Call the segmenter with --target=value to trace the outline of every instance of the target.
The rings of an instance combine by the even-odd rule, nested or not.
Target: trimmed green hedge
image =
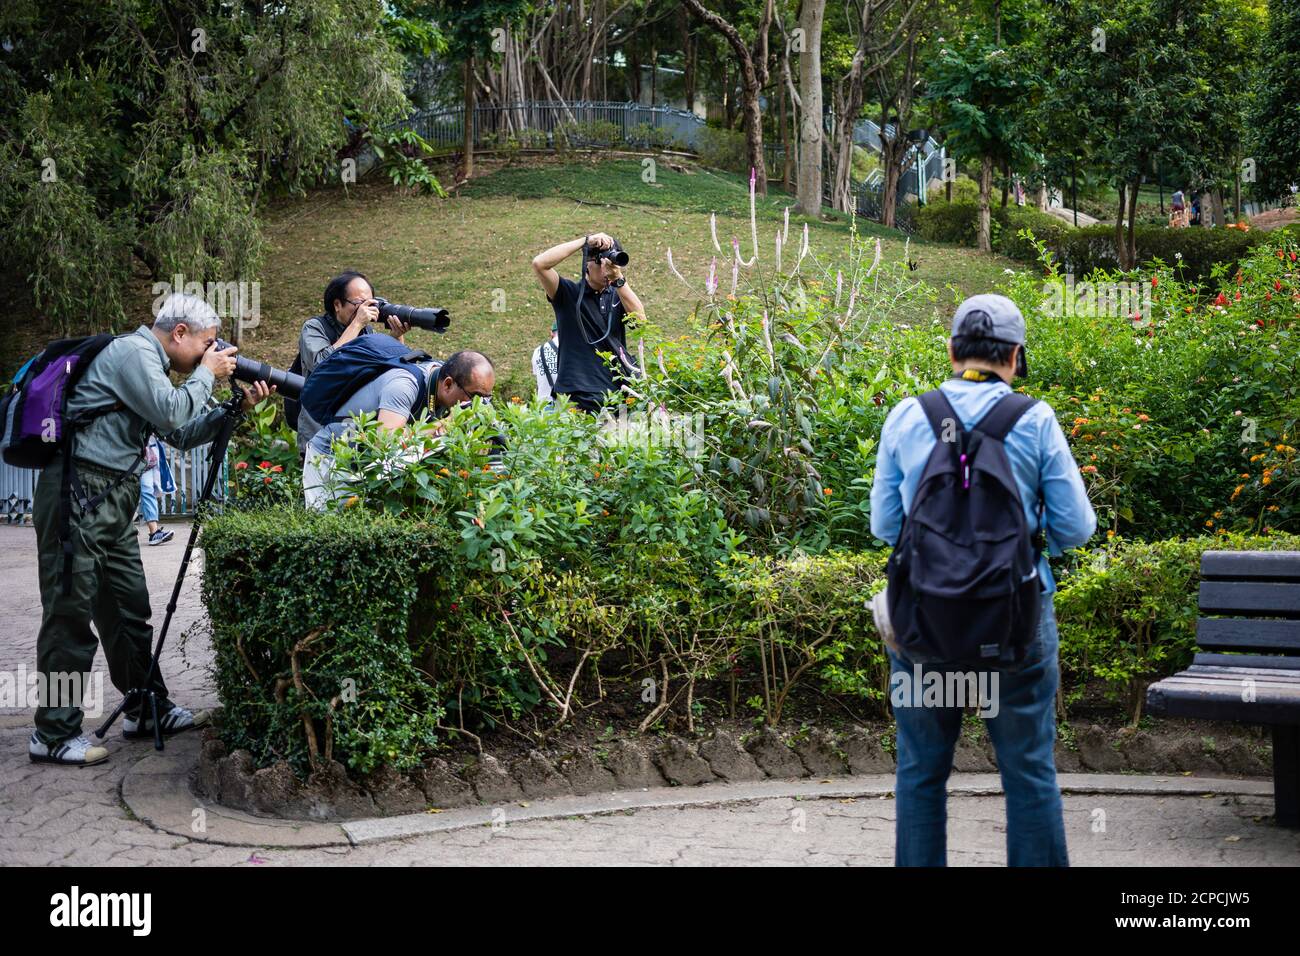
[[[205,525],[203,597],[212,622],[217,690],[225,710],[222,732],[228,747],[250,750],[259,766],[284,758],[302,773],[333,758],[364,774],[384,765],[411,768],[435,750],[453,727],[474,729],[524,717],[531,728],[561,722],[561,704],[584,705],[602,697],[631,702],[629,720],[650,728],[671,712],[690,727],[707,713],[746,715],[771,724],[788,715],[791,691],[803,685],[842,703],[848,712],[885,718],[888,668],[865,601],[883,584],[885,551],[780,558],[737,555],[718,565],[628,562],[599,577],[552,568],[540,560],[510,580],[510,612],[494,616],[480,596],[497,582],[462,575],[455,543],[445,526],[356,509],[333,515],[282,509],[219,516]],[[1148,683],[1187,665],[1193,654],[1199,560],[1205,549],[1300,550],[1300,536],[1228,536],[1145,543],[1113,539],[1104,549],[1076,553],[1056,597],[1063,693],[1067,708],[1101,692],[1135,719]]]
[[[1010,205],[1004,208],[995,203],[991,211],[991,237],[994,250],[1009,257],[1023,261],[1036,261],[1037,255],[1031,243],[1019,237],[1021,230],[1029,229],[1041,240],[1054,247],[1072,228],[1060,220],[1033,207]],[[915,213],[916,232],[924,239],[973,247],[978,246],[978,206],[976,202],[955,199],[952,203],[933,199]]]
[[[1240,260],[1246,257],[1251,246],[1261,240],[1259,234],[1232,229],[1208,229],[1198,228],[1172,229],[1162,226],[1137,225],[1135,236],[1138,262],[1145,263],[1158,259],[1188,281],[1208,281],[1216,264],[1222,263],[1229,273],[1234,272]],[[1118,266],[1114,225],[1099,224],[1068,231],[1047,242],[1066,270],[1081,278],[1096,269],[1116,270]]]

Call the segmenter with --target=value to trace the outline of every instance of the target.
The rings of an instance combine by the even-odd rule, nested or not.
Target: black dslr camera
[[[374,301],[378,307],[380,320],[393,316],[410,325],[440,334],[445,333],[450,323],[449,312],[443,308],[419,308],[406,305],[393,304],[380,297],[375,297]]]
[[[598,261],[611,260],[616,266],[623,267],[628,266],[629,256],[615,239],[613,247],[608,249],[598,249],[588,243],[587,254],[588,258]]]

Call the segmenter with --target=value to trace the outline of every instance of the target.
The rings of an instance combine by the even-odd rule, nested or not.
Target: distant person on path
[[[1011,391],[1012,377],[1025,374],[1025,322],[1017,306],[1005,296],[983,294],[965,300],[954,314],[948,351],[954,375],[934,391],[902,400],[890,413],[883,427],[871,499],[871,533],[894,546],[885,601],[872,602],[891,666],[891,699],[897,724],[896,864],[905,867],[946,865],[946,788],[965,708],[916,688],[923,669],[950,688],[956,667],[916,662],[901,647],[926,650],[929,662],[975,658],[993,690],[990,708],[980,703],[1006,795],[1008,865],[1014,866],[1068,866],[1068,856],[1054,756],[1059,641],[1052,597],[1055,587],[1043,546],[1053,555],[1085,543],[1095,531],[1096,520],[1078,467],[1051,407]],[[894,692],[912,682],[908,700]],[[974,560],[991,555],[1008,563]],[[943,654],[959,645],[957,657]]]
[[[1171,207],[1172,211],[1171,216],[1170,225],[1176,228],[1187,227],[1185,197],[1184,192],[1180,189],[1174,192],[1171,197]]]
[[[161,498],[164,492],[161,470],[163,460],[163,453],[157,439],[153,437],[149,444],[146,457],[146,469],[140,476],[140,515],[146,523],[148,533],[147,544],[153,546],[164,544],[174,538],[174,532],[161,526],[159,520]]]
[[[535,377],[538,397],[545,400],[551,400],[558,371],[559,344],[558,329],[558,322],[552,324],[551,337],[532,352],[531,363],[532,370]]]

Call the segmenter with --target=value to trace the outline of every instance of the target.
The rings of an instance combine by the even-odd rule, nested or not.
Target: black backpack
[[[1038,631],[1042,583],[1036,567],[1043,545],[1041,530],[1031,533],[1003,441],[1016,422],[1037,401],[1015,392],[1005,396],[968,432],[942,392],[936,389],[917,398],[934,432],[937,442],[923,471],[901,534],[887,565],[889,614],[898,646],[913,663],[977,669],[1018,669]]]

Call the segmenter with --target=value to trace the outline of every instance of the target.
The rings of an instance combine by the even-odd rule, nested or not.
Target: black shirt
[[[598,351],[626,354],[625,310],[616,289],[607,286],[603,293],[595,293],[583,279],[584,290],[575,281],[561,276],[555,296],[547,298],[552,304],[558,326],[559,340],[559,356],[554,391],[560,394],[584,394],[602,398],[606,392],[618,390],[610,365],[597,355]],[[581,290],[581,316],[575,307]],[[604,335],[608,324],[610,334]]]

